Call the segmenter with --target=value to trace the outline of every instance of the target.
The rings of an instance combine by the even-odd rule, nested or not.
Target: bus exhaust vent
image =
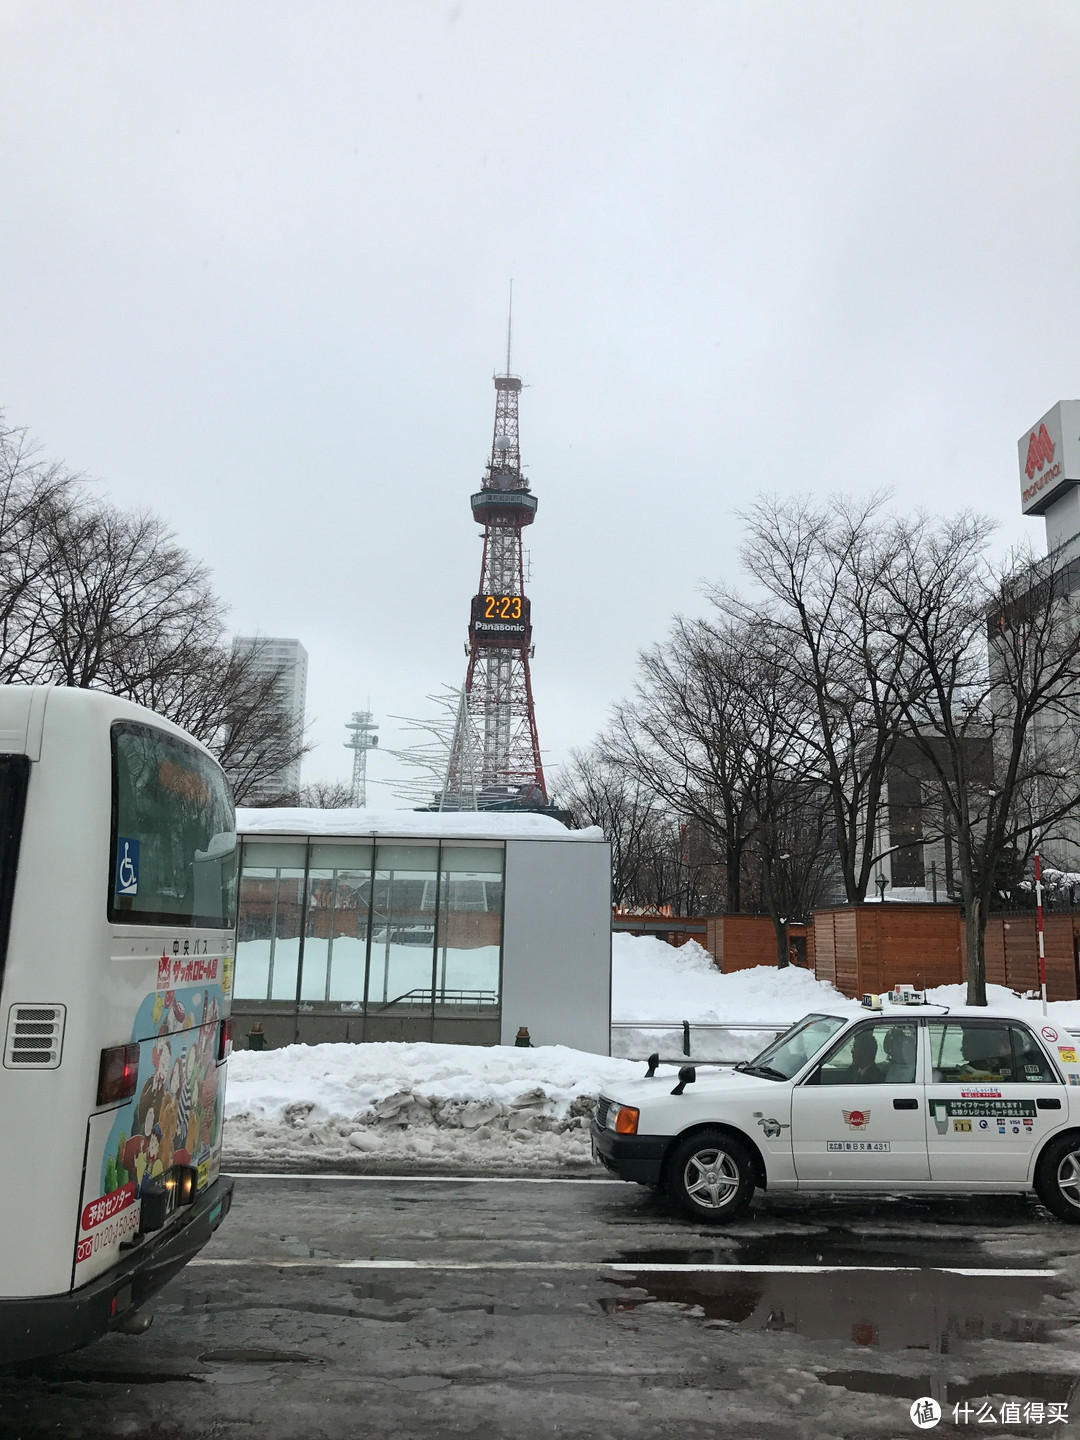
[[[60,1065],[66,1008],[62,1005],[36,1005],[32,1006],[12,1006],[10,1010],[4,1054],[4,1067],[16,1069],[56,1068]]]

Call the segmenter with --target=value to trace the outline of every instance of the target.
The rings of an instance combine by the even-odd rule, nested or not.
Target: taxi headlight
[[[637,1134],[637,1129],[639,1117],[639,1112],[637,1108],[626,1106],[620,1106],[615,1116],[614,1128],[617,1134],[632,1135]]]

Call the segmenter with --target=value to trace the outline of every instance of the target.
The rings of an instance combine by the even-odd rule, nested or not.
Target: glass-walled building
[[[546,816],[273,809],[238,812],[242,851],[233,1012],[240,1042],[257,1019],[271,1046],[301,1041],[427,1040],[468,1043],[511,1043],[519,1025],[526,1025],[536,1043],[572,1043],[568,1033],[607,1044],[610,986],[610,898],[608,846],[597,831],[571,832]],[[593,1003],[590,1024],[558,1012],[579,1007],[584,995]],[[404,833],[386,834],[387,821]],[[543,973],[561,990],[543,985]],[[508,995],[516,1013],[507,1015]]]

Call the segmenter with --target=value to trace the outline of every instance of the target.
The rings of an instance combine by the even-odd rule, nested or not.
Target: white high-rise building
[[[292,718],[298,735],[303,733],[305,722],[308,653],[298,639],[261,636],[236,636],[233,641],[233,653],[256,653],[256,672],[264,676],[280,671],[280,677],[277,688],[279,704]],[[296,796],[300,785],[300,764],[299,760],[268,778],[248,796],[245,803],[257,806],[285,795]]]

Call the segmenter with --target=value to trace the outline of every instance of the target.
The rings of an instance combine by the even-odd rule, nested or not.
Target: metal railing
[[[774,1038],[784,1033],[794,1022],[785,1023],[740,1021],[736,1022],[692,1022],[684,1020],[680,1022],[611,1022],[611,1031],[635,1031],[653,1035],[664,1031],[681,1033],[682,1054],[675,1057],[661,1057],[663,1063],[679,1063],[688,1058],[696,1058],[698,1063],[721,1064],[736,1064],[743,1056],[727,1058],[693,1057],[693,1038],[695,1034],[716,1032],[758,1034]],[[620,1054],[619,1058],[643,1060],[648,1056],[635,1054]],[[762,1050],[769,1041],[766,1037],[757,1048]]]
[[[474,989],[450,989],[438,988],[433,992],[430,987],[412,989],[374,1008],[371,1013],[375,1014],[382,1013],[397,1005],[428,1006],[433,1003],[478,1008],[498,1005],[498,994],[494,991]]]

